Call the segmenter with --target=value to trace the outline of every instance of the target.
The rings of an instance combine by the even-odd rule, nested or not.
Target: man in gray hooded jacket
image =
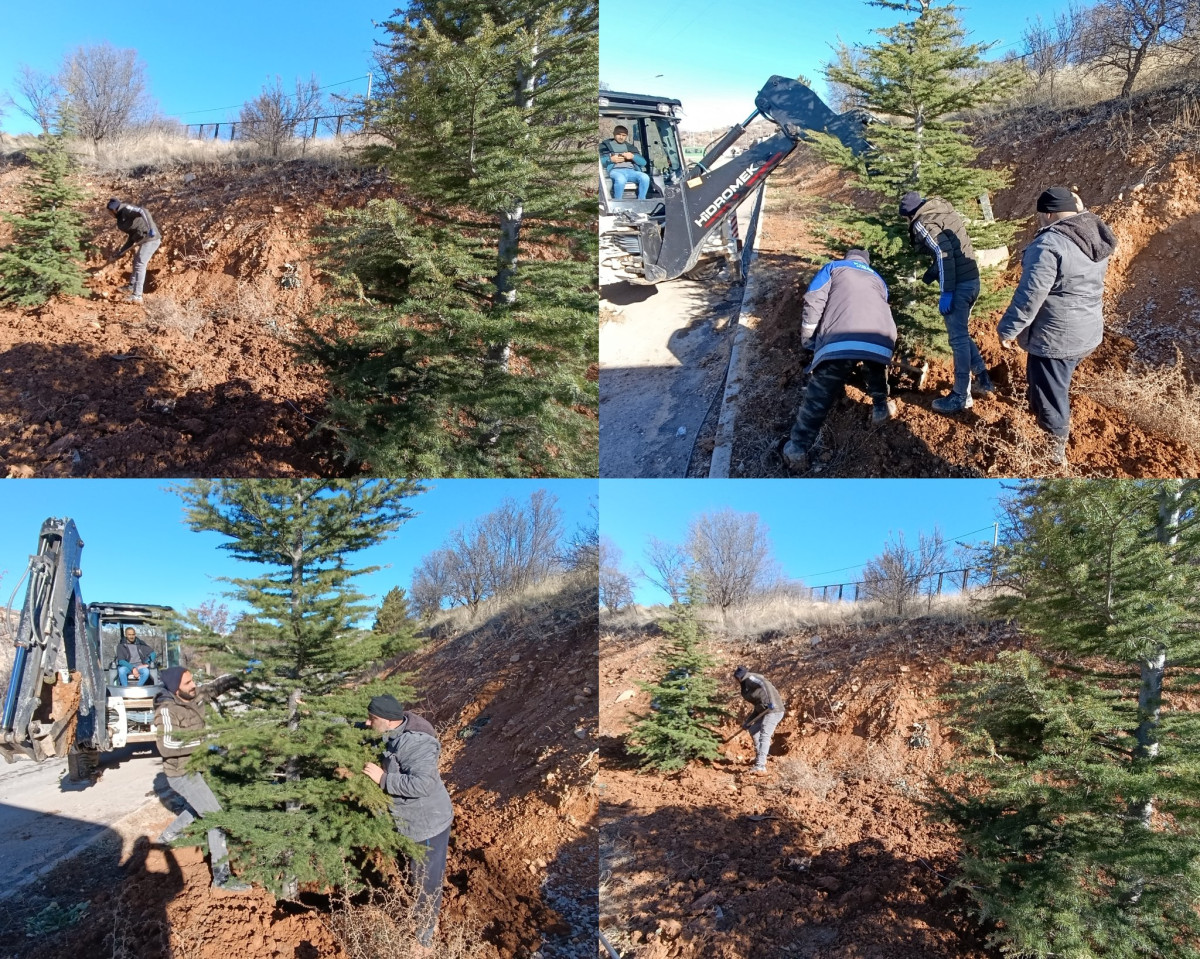
[[[118,229],[127,234],[128,239],[121,249],[111,256],[111,260],[118,260],[133,246],[137,246],[130,282],[123,288],[129,295],[126,302],[137,304],[142,302],[143,289],[147,270],[151,258],[161,245],[162,235],[148,210],[113,198],[108,201],[107,209],[116,219]]]
[[[1118,242],[1114,233],[1099,217],[1084,208],[1081,199],[1067,188],[1055,187],[1042,192],[1036,203],[1039,230],[1022,255],[1022,276],[1010,304],[999,323],[998,334],[1003,348],[1012,349],[1017,343],[1028,352],[1028,400],[1040,426],[1050,435],[1049,461],[1056,466],[1065,463],[1070,414],[1069,387],[1077,365],[1100,344],[1103,334],[1103,290],[1108,261]]]
[[[384,736],[383,766],[368,762],[362,770],[392,798],[392,814],[398,831],[424,849],[424,859],[410,863],[410,880],[415,888],[419,919],[423,925],[418,937],[421,945],[429,950],[436,929],[453,815],[451,800],[439,774],[440,745],[435,730],[428,721],[409,711],[390,694],[372,697],[368,709],[368,725]]]

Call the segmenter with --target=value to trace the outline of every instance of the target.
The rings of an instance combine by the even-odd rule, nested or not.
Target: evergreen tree
[[[814,135],[815,147],[823,158],[855,174],[854,185],[874,195],[876,201],[863,210],[840,205],[832,212],[828,231],[835,245],[845,249],[861,245],[871,251],[872,267],[883,275],[892,292],[892,309],[907,347],[948,352],[943,322],[936,309],[938,293],[935,287],[920,292],[916,284],[929,256],[910,248],[906,222],[896,213],[900,196],[911,190],[945,198],[965,214],[975,247],[986,247],[1008,242],[1013,228],[1003,223],[984,224],[978,216],[977,196],[1006,186],[1006,173],[972,166],[978,152],[964,131],[962,113],[996,100],[1014,88],[1020,79],[1012,68],[991,66],[982,58],[988,45],[964,43],[965,33],[953,5],[938,6],[934,0],[870,0],[872,5],[917,16],[876,32],[881,39],[875,46],[852,48],[841,45],[826,68],[826,78],[877,119],[864,130],[870,148],[857,158],[831,134]],[[979,310],[998,304],[1003,294],[985,285]]]
[[[1007,588],[995,611],[1014,616],[1036,643],[1035,649],[999,655],[993,663],[961,669],[950,695],[969,751],[961,786],[943,793],[942,807],[959,829],[964,843],[962,885],[990,926],[990,941],[1007,955],[1046,957],[1200,957],[1200,717],[1179,699],[1200,685],[1200,533],[1197,486],[1179,482],[1047,481],[1023,485],[1009,504],[1005,535],[996,555],[1000,583]]]
[[[394,587],[386,594],[378,611],[372,628],[373,632],[384,637],[382,652],[386,659],[403,652],[415,650],[420,644],[416,636],[416,624],[412,616],[405,590],[401,587]]]
[[[34,173],[22,184],[25,214],[3,214],[13,231],[12,241],[0,254],[0,301],[20,306],[40,306],[56,295],[82,296],[86,293],[81,248],[85,227],[78,205],[85,199],[84,193],[73,181],[73,161],[67,150],[64,134],[41,134],[38,149],[29,154]]]
[[[596,210],[585,171],[594,159],[597,15],[595,2],[511,0],[420,0],[384,24],[391,37],[379,56],[379,96],[363,107],[372,131],[387,142],[366,152],[406,187],[407,213],[398,203],[377,203],[357,213],[333,217],[326,268],[356,294],[333,308],[337,323],[308,331],[308,353],[324,367],[335,389],[330,408],[352,457],[387,475],[595,475],[597,457],[596,384],[587,374],[596,361]]]
[[[693,586],[689,590],[686,603],[672,605],[669,617],[660,626],[668,639],[657,657],[664,671],[656,683],[638,682],[639,686],[651,696],[651,712],[638,720],[626,737],[628,751],[640,757],[643,769],[670,772],[683,768],[694,759],[714,760],[718,755],[719,738],[702,723],[706,718],[724,715],[724,710],[715,704],[718,691],[716,680],[707,675],[719,662],[706,651],[704,629],[697,619],[699,590]]]
[[[365,761],[378,758],[379,745],[346,720],[365,719],[369,697],[384,690],[407,702],[414,697],[406,677],[352,688],[381,658],[390,636],[355,626],[371,609],[354,587],[355,578],[378,568],[351,566],[352,555],[385,539],[413,514],[404,501],[423,489],[408,480],[313,480],[197,480],[176,489],[186,505],[186,521],[195,531],[215,530],[227,539],[221,545],[238,558],[267,568],[261,575],[229,579],[235,596],[256,610],[238,641],[254,647],[238,651],[240,661],[259,660],[235,696],[239,706],[213,725],[225,752],[200,754],[192,763],[209,772],[208,779],[225,808],[202,823],[225,827],[242,874],[280,893],[307,881],[339,883],[349,859],[376,850],[390,854],[405,846],[387,813],[388,797],[360,772]],[[228,645],[234,637],[200,636],[194,642]],[[338,774],[339,768],[354,773],[344,781]]]

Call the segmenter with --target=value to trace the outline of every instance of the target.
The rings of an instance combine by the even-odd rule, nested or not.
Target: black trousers
[[[1027,365],[1027,396],[1030,407],[1042,429],[1056,437],[1065,438],[1069,435],[1070,408],[1069,393],[1070,384],[1074,371],[1087,354],[1069,358],[1047,358],[1029,354]]]
[[[408,877],[415,893],[418,921],[422,924],[419,940],[423,946],[430,946],[435,935],[442,897],[442,888],[447,863],[448,845],[451,827],[447,826],[441,833],[416,843],[426,851],[422,860],[413,859],[408,861]]]
[[[888,400],[887,367],[884,363],[857,359],[839,359],[822,362],[813,370],[806,388],[801,406],[791,430],[790,438],[797,446],[806,451],[811,448],[832,406],[843,393],[845,385],[860,362],[863,366],[867,383],[867,390],[876,407],[886,406]]]

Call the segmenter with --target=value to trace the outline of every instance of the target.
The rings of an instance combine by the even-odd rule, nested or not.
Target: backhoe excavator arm
[[[657,283],[680,276],[695,265],[706,238],[754,192],[765,178],[790,154],[809,131],[831,132],[857,152],[867,146],[855,121],[845,115],[834,114],[803,82],[773,75],[756,96],[754,112],[744,122],[733,127],[693,166],[682,183],[666,186],[662,214],[636,220],[640,242],[644,282]],[[733,161],[713,166],[743,133],[748,124],[759,114],[777,124],[778,133],[751,147]]]
[[[73,520],[48,518],[42,525],[37,554],[30,557],[27,588],[15,639],[14,657],[0,720],[0,754],[9,762],[21,754],[40,762],[54,756],[65,756],[73,745],[99,749],[105,747],[106,727],[103,714],[104,690],[99,653],[88,635],[84,606],[79,589],[81,542]]]

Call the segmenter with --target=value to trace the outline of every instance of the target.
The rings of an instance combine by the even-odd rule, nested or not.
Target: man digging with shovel
[[[774,685],[762,675],[750,672],[745,666],[738,666],[733,675],[740,684],[742,697],[754,706],[752,713],[742,725],[741,729],[751,733],[756,749],[756,762],[752,770],[748,771],[751,775],[761,775],[766,773],[766,765],[773,733],[785,714],[785,701]]]

